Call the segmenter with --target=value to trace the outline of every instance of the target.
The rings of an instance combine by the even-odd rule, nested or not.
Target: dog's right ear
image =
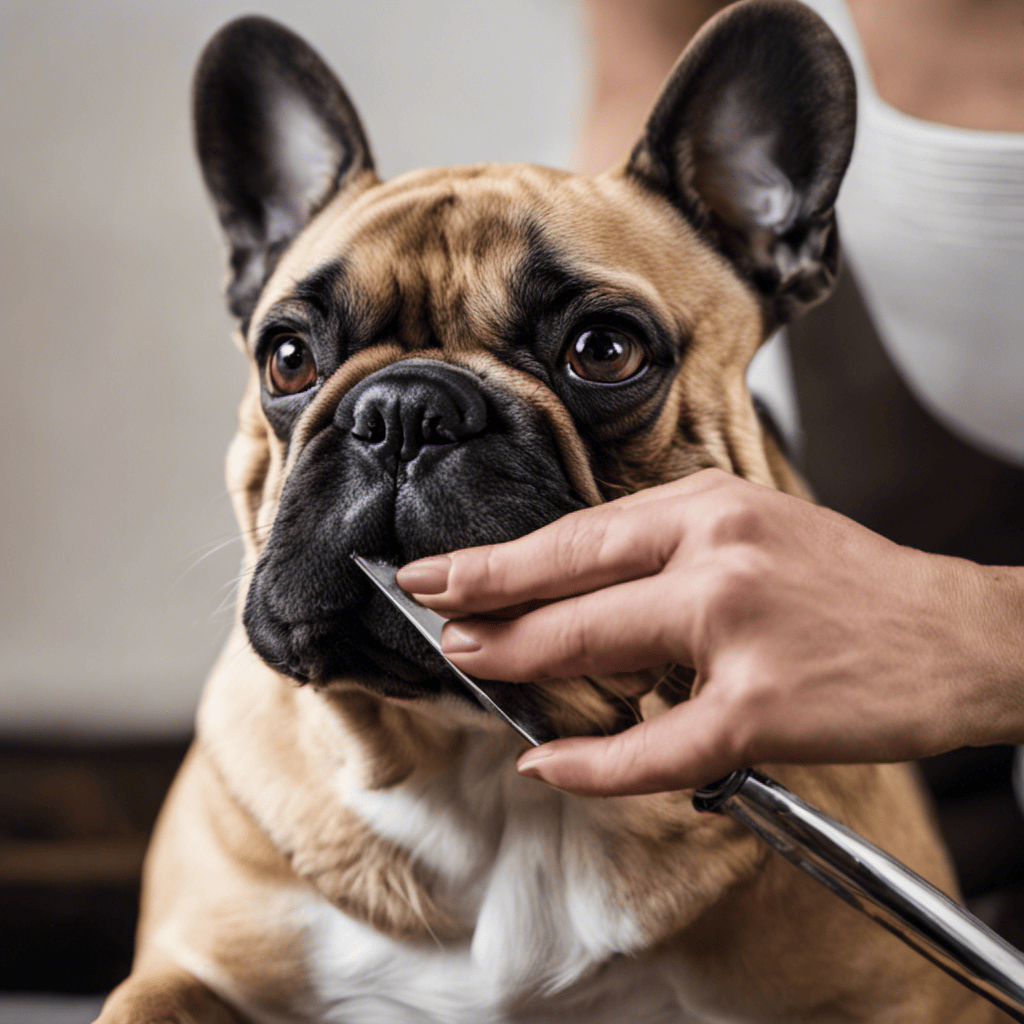
[[[229,307],[240,318],[250,317],[264,283],[285,247],[332,197],[373,170],[372,157],[360,121],[341,84],[320,57],[298,36],[267,18],[245,17],[228,24],[209,42],[200,59],[194,83],[194,121],[196,146],[204,178],[212,197],[230,248]]]

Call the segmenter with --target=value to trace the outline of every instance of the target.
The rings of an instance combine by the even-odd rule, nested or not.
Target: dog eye
[[[608,326],[595,326],[582,331],[569,346],[566,359],[571,372],[583,380],[602,383],[616,383],[624,381],[634,376],[647,366],[649,360],[646,348],[638,339],[620,329]]]
[[[306,389],[314,384],[317,378],[317,367],[310,349],[302,339],[294,336],[285,336],[277,342],[270,356],[267,369],[267,385],[272,394],[285,395],[295,394]]]

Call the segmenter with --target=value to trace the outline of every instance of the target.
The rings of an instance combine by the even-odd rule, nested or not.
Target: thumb
[[[521,775],[541,780],[561,790],[580,795],[601,796],[649,793],[692,788],[719,779],[735,768],[744,767],[731,739],[727,717],[718,703],[697,697],[680,704],[661,715],[610,737],[575,737],[557,740],[527,752],[520,758],[517,767]]]

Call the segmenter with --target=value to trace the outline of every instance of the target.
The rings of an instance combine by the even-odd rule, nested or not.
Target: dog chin
[[[288,594],[260,584],[259,571],[254,577],[243,620],[254,650],[273,668],[299,682],[322,690],[355,687],[384,698],[461,709],[460,723],[474,722],[483,728],[492,716],[452,671],[448,663],[362,575],[346,558],[344,568],[338,567],[330,575],[334,597],[346,595],[339,610],[313,618],[305,614],[289,624],[274,616],[273,608],[288,603]],[[654,682],[623,684],[623,680],[609,682],[581,677],[562,681],[554,692],[540,685],[486,682],[491,698],[542,734],[565,735],[599,735],[619,731],[637,721],[635,699]],[[301,603],[296,607],[304,611],[310,606]]]
[[[351,681],[388,697],[411,698],[428,697],[462,689],[442,657],[416,633],[391,605],[354,571],[345,567],[341,574],[346,578],[339,588],[347,598],[339,609],[291,622],[274,613],[275,601],[255,585],[247,602],[243,621],[254,650],[274,669],[298,682],[322,686]]]

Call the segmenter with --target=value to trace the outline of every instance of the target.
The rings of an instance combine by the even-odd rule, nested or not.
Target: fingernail
[[[396,575],[396,581],[401,588],[407,592],[431,595],[442,593],[446,590],[451,563],[449,555],[437,555],[412,562],[399,569]]]
[[[550,756],[546,751],[524,755],[517,764],[517,771],[522,775],[535,778],[540,776],[539,764]]]
[[[442,634],[442,651],[446,654],[469,652],[479,650],[482,643],[468,630],[450,623],[444,627]]]

